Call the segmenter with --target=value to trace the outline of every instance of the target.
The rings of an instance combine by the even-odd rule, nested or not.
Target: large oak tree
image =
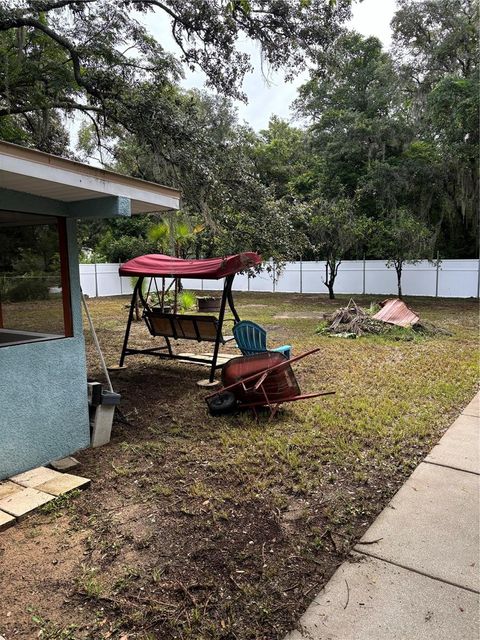
[[[329,44],[336,35],[340,24],[350,16],[350,0],[227,0],[41,0],[6,0],[0,6],[0,116],[10,116],[10,128],[27,123],[32,115],[55,109],[68,113],[78,111],[89,115],[99,129],[110,123],[119,124],[134,133],[137,113],[154,108],[147,97],[142,101],[144,83],[156,86],[155,100],[159,99],[161,86],[167,93],[156,108],[164,110],[168,101],[168,87],[182,75],[182,64],[204,70],[209,86],[228,96],[243,97],[241,85],[244,74],[253,67],[249,56],[238,47],[238,42],[246,37],[259,43],[264,61],[274,69],[283,68],[290,77],[306,64],[307,59]],[[137,18],[154,12],[168,23],[179,51],[178,59],[166,51],[147,31]],[[170,135],[167,112],[163,123]],[[4,122],[2,133],[6,136],[7,126]],[[20,114],[25,120],[15,119]]]

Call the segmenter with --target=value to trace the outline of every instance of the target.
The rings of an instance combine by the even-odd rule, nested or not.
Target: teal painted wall
[[[81,311],[80,289],[76,240],[76,225],[74,220],[67,218],[67,234],[69,246],[69,267],[74,337],[0,348],[0,479],[5,478],[70,454],[89,445],[90,440],[86,380],[86,363]]]

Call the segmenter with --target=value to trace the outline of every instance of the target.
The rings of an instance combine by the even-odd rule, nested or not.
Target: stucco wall
[[[69,454],[88,445],[89,436],[86,400],[86,380],[83,339],[78,337],[0,348],[0,373],[1,377],[0,410],[1,421],[0,442],[0,479],[32,468]]]
[[[74,337],[35,343],[0,348],[0,479],[32,468],[72,453],[89,445],[89,431],[85,353],[80,304],[80,293],[74,220],[67,220],[67,232],[69,244],[69,264]]]

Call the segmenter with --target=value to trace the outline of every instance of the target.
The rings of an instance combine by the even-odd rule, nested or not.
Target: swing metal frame
[[[196,339],[199,343],[202,339],[199,323],[194,323],[196,337],[187,337],[183,335],[177,335],[173,323],[176,318],[181,319],[187,317],[176,314],[176,304],[180,277],[175,277],[169,286],[165,289],[165,277],[162,277],[162,289],[160,294],[158,289],[155,276],[139,276],[133,291],[130,304],[127,324],[119,364],[120,368],[124,366],[125,358],[132,355],[149,355],[164,359],[175,359],[200,364],[210,363],[210,370],[209,381],[213,383],[216,370],[222,367],[224,363],[218,363],[218,359],[220,344],[226,344],[222,333],[227,303],[234,317],[234,325],[241,320],[234,306],[232,289],[235,273],[225,277],[218,319],[216,321],[216,331],[213,355],[210,361],[202,357],[175,354],[172,348],[171,339]],[[175,294],[174,313],[165,313],[165,317],[169,317],[172,321],[173,335],[164,335],[156,331],[149,320],[152,309],[148,302],[149,295],[153,279],[154,280],[160,305],[159,310],[164,311],[165,295],[175,283]],[[143,307],[142,316],[151,334],[164,338],[165,345],[142,349],[129,346],[130,332],[138,299]],[[145,277],[150,277],[150,281],[146,300],[142,290]],[[191,319],[197,318],[201,320],[202,316],[187,316]]]

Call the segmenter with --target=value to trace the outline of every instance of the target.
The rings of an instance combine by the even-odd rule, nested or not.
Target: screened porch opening
[[[72,336],[71,309],[68,270],[68,258],[65,223],[63,218],[26,214],[0,210],[0,347],[62,338]]]

